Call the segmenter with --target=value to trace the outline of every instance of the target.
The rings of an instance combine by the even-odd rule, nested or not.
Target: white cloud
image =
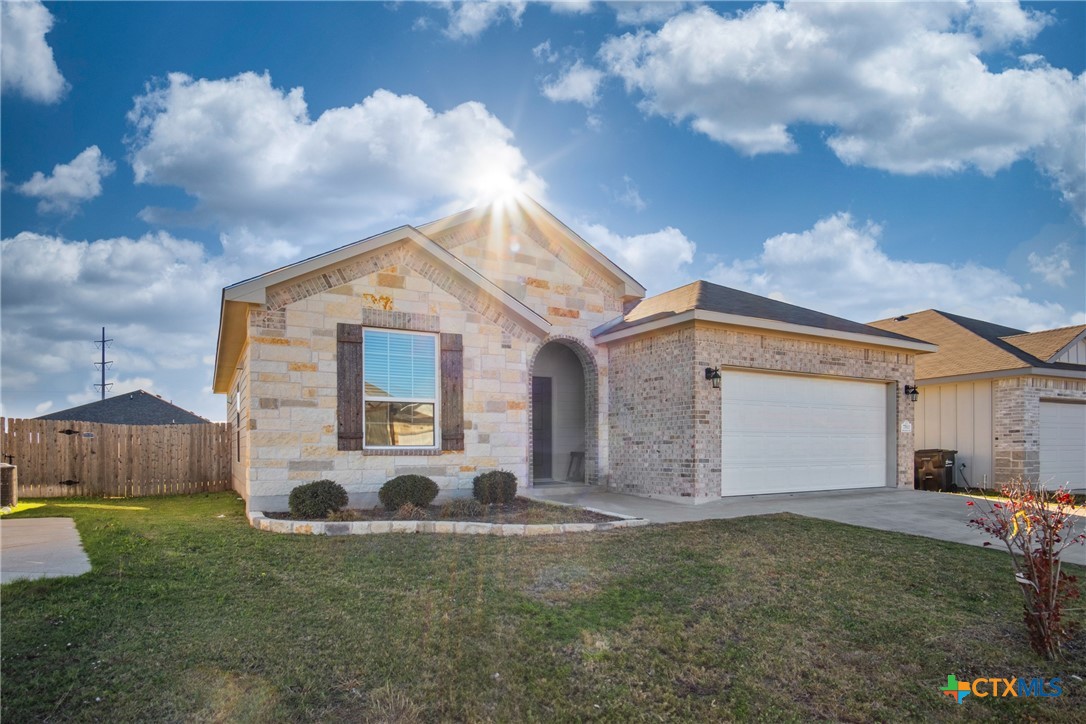
[[[1045,282],[1060,287],[1065,287],[1068,278],[1074,274],[1069,256],[1071,251],[1070,246],[1065,243],[1060,243],[1048,256],[1042,256],[1034,252],[1029,254],[1028,261],[1030,271],[1041,276]]]
[[[549,4],[551,11],[557,14],[584,14],[592,12],[594,8],[593,0],[559,0]]]
[[[447,2],[442,4],[448,14],[448,24],[444,31],[447,36],[455,40],[476,39],[491,26],[499,24],[507,20],[518,26],[527,4],[521,0],[471,0],[462,2]]]
[[[661,293],[691,281],[689,267],[693,260],[697,245],[674,227],[666,227],[656,232],[630,236],[622,236],[599,224],[578,224],[583,237],[647,288],[649,295]]]
[[[417,97],[379,90],[356,105],[330,109],[311,120],[301,87],[286,91],[273,87],[270,76],[245,73],[226,80],[196,80],[179,73],[137,98],[129,119],[137,131],[128,141],[136,182],[178,186],[197,200],[193,213],[149,208],[141,216],[151,222],[171,223],[179,219],[212,221],[224,229],[223,242],[231,259],[270,244],[279,258],[352,241],[379,222],[382,229],[421,210],[467,208],[513,188],[541,197],[545,186],[513,143],[513,133],[480,103],[470,101],[438,113]]]
[[[1022,66],[992,73],[979,55],[1031,40],[1048,19],[1014,5],[910,3],[791,3],[783,5],[765,4],[724,16],[705,6],[675,16],[656,32],[642,30],[606,40],[598,54],[607,71],[623,79],[628,91],[642,94],[641,107],[647,112],[690,123],[695,130],[747,154],[797,152],[790,127],[811,124],[832,128],[826,142],[843,162],[905,174],[957,172],[971,167],[991,175],[1022,159],[1031,159],[1052,181],[1079,216],[1086,219],[1086,75],[1055,68],[1031,56]]]
[[[593,107],[599,100],[598,92],[600,84],[604,76],[602,71],[585,65],[580,59],[564,69],[561,75],[555,79],[547,78],[542,87],[542,94],[553,102],[573,102],[580,103],[587,107]]]
[[[1001,49],[1011,45],[1033,39],[1053,19],[1038,11],[1023,8],[1016,2],[997,2],[984,1],[972,3],[967,26],[977,37],[984,49],[989,50]]]
[[[73,212],[80,203],[95,198],[101,194],[102,188],[101,182],[103,178],[113,173],[115,169],[114,163],[103,155],[98,147],[94,145],[87,148],[67,164],[55,164],[51,175],[46,176],[41,172],[35,172],[29,180],[18,186],[16,190],[24,195],[40,199],[38,206],[39,213],[57,212],[64,213]]]
[[[635,0],[619,0],[608,4],[614,11],[616,15],[616,20],[619,24],[637,26],[658,24],[696,4],[692,2],[672,2],[657,0],[646,2],[642,2]]]
[[[758,257],[717,264],[708,272],[707,280],[862,322],[933,308],[1026,329],[1042,329],[1072,324],[1081,312],[1071,313],[1058,303],[1029,299],[1020,285],[1004,272],[971,263],[960,265],[892,259],[878,246],[883,229],[869,221],[860,225],[848,213],[839,213],[819,220],[812,228],[798,233],[783,233],[766,240]]]
[[[52,400],[48,400],[39,404],[34,407],[34,415],[39,416],[47,413],[53,406]]]
[[[45,40],[45,36],[52,28],[54,19],[50,12],[39,2],[5,1],[0,4],[0,87],[4,91],[16,92],[32,100],[44,103],[55,103],[62,97],[68,87],[55,62],[52,50]]]
[[[631,208],[638,212],[642,211],[648,206],[640,194],[637,186],[629,176],[623,176],[623,181],[624,187],[620,190],[613,190],[605,188],[615,201],[623,205]]]
[[[222,401],[209,393],[212,370],[206,359],[214,344],[221,287],[240,278],[238,270],[218,259],[209,259],[202,245],[160,233],[133,239],[121,237],[87,242],[25,232],[0,241],[0,299],[2,311],[2,359],[4,408],[13,416],[31,416],[44,400],[68,399],[69,405],[95,399],[93,385],[99,376],[92,363],[100,356],[93,343],[103,325],[115,341],[107,356],[115,362],[106,379],[115,382],[114,392],[134,388],[154,389],[183,406],[215,419],[222,419]]]
[[[560,56],[552,50],[549,38],[531,49],[533,56],[539,61],[547,63],[556,63]]]

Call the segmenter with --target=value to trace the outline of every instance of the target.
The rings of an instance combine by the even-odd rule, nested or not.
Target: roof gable
[[[273,310],[346,283],[378,269],[361,262],[368,257],[383,258],[389,254],[402,261],[413,261],[401,251],[408,246],[425,260],[419,272],[469,305],[472,290],[479,290],[494,304],[483,304],[486,312],[499,307],[515,324],[535,335],[546,336],[550,330],[550,322],[412,226],[402,226],[397,228],[309,258],[227,287],[223,291],[213,388],[219,394],[227,391],[246,339],[248,314],[252,306]]]
[[[1086,324],[1003,337],[1004,341],[1045,362],[1057,362],[1062,353],[1068,348],[1086,337]]]
[[[465,211],[419,226],[418,230],[455,254],[455,249],[465,243],[493,233],[503,234],[520,233],[528,237],[578,274],[589,285],[623,300],[641,299],[645,293],[645,287],[533,199],[522,193],[507,200]]]
[[[98,401],[41,416],[36,419],[91,422],[109,424],[140,425],[191,424],[209,424],[210,421],[143,390],[125,393]]]

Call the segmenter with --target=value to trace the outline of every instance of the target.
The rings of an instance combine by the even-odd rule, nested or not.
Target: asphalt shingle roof
[[[36,419],[81,421],[111,424],[146,425],[185,424],[208,424],[210,421],[145,391],[139,390],[134,392],[120,394],[106,399],[41,416]]]
[[[1022,330],[935,310],[927,310],[898,317],[871,322],[872,326],[901,333],[936,344],[939,348],[937,353],[917,356],[916,377],[920,380],[1008,370],[1035,368],[1083,371],[1085,366],[1048,362],[1049,355],[1042,357],[1030,351],[1042,352],[1041,344],[1030,341],[1022,344],[1023,339],[1034,337],[1048,345],[1047,335],[1055,330],[1027,334]]]
[[[1086,330],[1086,325],[1078,325],[1037,332],[1003,337],[1004,341],[1030,354],[1039,359],[1047,361],[1060,351]]]
[[[834,331],[861,334],[897,340],[917,341],[900,333],[874,327],[750,293],[704,281],[697,281],[678,288],[643,300],[624,314],[621,322],[600,329],[597,334],[610,333],[678,315],[695,309],[775,321]]]

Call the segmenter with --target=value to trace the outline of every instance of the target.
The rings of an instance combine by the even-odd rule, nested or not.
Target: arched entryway
[[[552,338],[538,349],[531,366],[530,453],[528,464],[532,485],[554,483],[597,483],[597,370],[592,356],[578,339]]]

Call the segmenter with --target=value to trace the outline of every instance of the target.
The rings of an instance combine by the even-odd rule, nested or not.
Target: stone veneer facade
[[[721,390],[714,389],[704,378],[705,367],[740,368],[881,381],[896,385],[895,429],[897,433],[896,486],[911,487],[913,479],[913,434],[901,431],[902,422],[912,421],[913,403],[901,393],[905,384],[914,384],[914,355],[897,350],[701,323],[691,323],[609,343],[610,395],[611,474],[614,488],[621,492],[700,503],[720,498],[721,478]]]
[[[1065,400],[1086,401],[1086,381],[1073,379],[1033,376],[1023,376],[993,380],[993,416],[994,482],[998,485],[1020,477],[1037,483],[1040,476],[1040,401],[1045,400]]]
[[[254,510],[285,510],[290,489],[314,479],[328,478],[345,485],[353,505],[372,505],[383,482],[397,475],[415,473],[434,478],[445,497],[465,494],[478,472],[500,468],[514,472],[523,485],[531,484],[530,375],[537,352],[549,341],[571,347],[586,369],[586,480],[596,483],[607,479],[607,387],[599,382],[608,375],[607,349],[595,344],[588,331],[620,314],[622,291],[582,257],[531,224],[493,236],[479,228],[458,227],[431,238],[549,321],[553,331],[544,339],[509,315],[499,302],[449,271],[408,241],[377,249],[337,265],[267,289],[267,305],[251,305],[248,318],[248,342],[230,386],[229,403],[241,410],[241,446],[232,457],[234,486]],[[464,335],[464,451],[339,451],[337,435],[337,323]],[[232,405],[227,413],[235,424],[239,415]]]

